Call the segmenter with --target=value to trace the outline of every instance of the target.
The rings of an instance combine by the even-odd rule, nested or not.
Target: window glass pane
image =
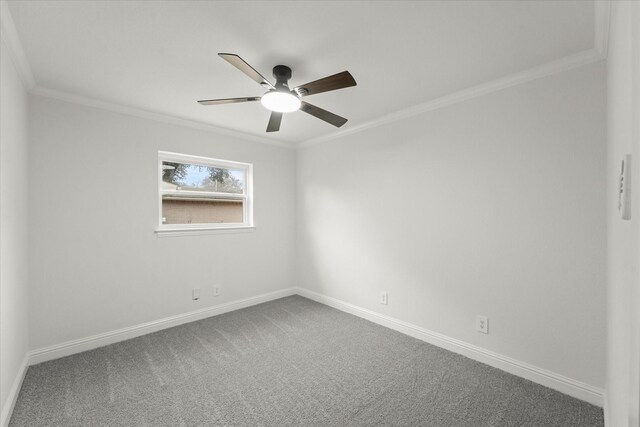
[[[216,192],[239,194],[243,194],[246,187],[245,182],[246,178],[244,169],[224,168],[192,164],[163,161],[163,190],[168,191],[193,191]]]
[[[162,203],[162,216],[163,224],[200,224],[223,223],[244,223],[244,199],[239,199],[226,200],[222,199],[211,199],[207,200],[197,199],[189,199],[163,196]]]
[[[162,162],[162,224],[200,224],[223,223],[243,223],[246,201],[244,196],[246,185],[246,174],[244,169],[225,168],[167,161]]]

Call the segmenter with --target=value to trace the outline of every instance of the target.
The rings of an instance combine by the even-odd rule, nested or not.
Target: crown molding
[[[37,85],[21,43],[6,0],[0,0],[0,38],[14,62],[25,87],[32,94],[152,120],[205,131],[289,149],[304,148],[327,142],[383,125],[411,117],[493,92],[589,64],[606,58],[608,51],[609,28],[611,0],[594,0],[594,48],[536,67],[469,88],[368,121],[340,131],[296,143],[279,141],[194,120],[110,102],[47,88]]]
[[[594,48],[533,68],[457,92],[405,109],[375,119],[331,134],[309,139],[298,144],[296,148],[304,148],[341,138],[345,136],[367,130],[385,124],[397,121],[460,102],[513,86],[589,64],[607,58],[611,2],[610,0],[595,0],[594,5]]]
[[[23,84],[27,90],[31,90],[35,85],[35,80],[30,66],[21,43],[15,26],[6,0],[0,0],[0,39],[7,50],[19,74]]]
[[[586,65],[604,59],[604,55],[594,48],[536,67],[469,88],[395,112],[332,134],[307,140],[297,145],[298,148],[304,148],[327,142],[383,125],[395,122],[474,98],[514,86]]]
[[[605,58],[607,57],[608,51],[609,32],[610,22],[610,16],[611,2],[608,0],[596,0],[594,5],[595,9],[594,24],[594,48]]]
[[[295,148],[294,144],[275,140],[216,126],[206,123],[134,107],[126,106],[97,99],[43,87],[37,85],[19,37],[6,0],[0,0],[0,41],[7,50],[16,68],[26,90],[31,94],[96,108],[170,124],[186,127],[241,139],[246,141],[257,142],[279,147],[291,149]]]
[[[135,107],[127,106],[83,96],[47,88],[35,85],[29,92],[33,95],[60,100],[66,102],[77,104],[141,118],[174,125],[205,131],[236,138],[246,141],[261,143],[282,148],[293,149],[295,148],[294,144],[261,137],[233,130],[212,125],[207,123],[156,112]]]

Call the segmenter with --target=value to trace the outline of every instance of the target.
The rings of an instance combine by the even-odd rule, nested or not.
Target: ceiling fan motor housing
[[[276,88],[283,86],[288,88],[287,81],[291,78],[292,74],[291,70],[288,66],[282,65],[278,65],[273,68],[273,75],[276,80]]]

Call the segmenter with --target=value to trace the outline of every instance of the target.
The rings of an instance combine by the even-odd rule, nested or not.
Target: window
[[[159,223],[157,231],[159,235],[164,234],[205,231],[248,229],[253,228],[252,196],[252,168],[251,164],[159,151],[158,158],[159,203]]]

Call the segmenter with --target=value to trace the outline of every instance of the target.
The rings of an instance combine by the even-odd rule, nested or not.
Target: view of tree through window
[[[245,183],[244,171],[191,164],[168,162],[163,162],[163,181],[167,183],[175,185],[179,190],[188,191],[195,191],[218,192],[243,194]]]

